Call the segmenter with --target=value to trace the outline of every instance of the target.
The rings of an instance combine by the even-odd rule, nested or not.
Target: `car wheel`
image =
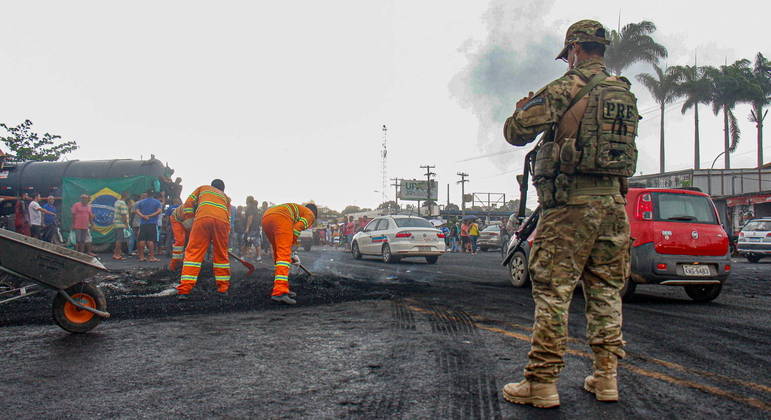
[[[354,259],[358,259],[357,260],[362,258],[362,254],[361,253],[357,242],[355,240],[352,245],[352,251],[351,251],[354,258]]]
[[[711,285],[698,285],[684,286],[685,291],[691,299],[697,302],[708,302],[713,300],[718,297],[720,293],[722,288],[722,284],[715,284]]]
[[[312,246],[311,244],[305,244],[304,246],[303,244],[303,249],[307,252],[309,252],[311,250]]]
[[[627,277],[624,282],[623,286],[619,293],[623,301],[627,301],[631,299],[635,292],[636,288],[636,283],[630,278],[632,277]]]
[[[392,255],[390,247],[388,244],[384,244],[382,248],[382,258],[383,262],[388,263],[393,263],[397,262],[397,258]]]
[[[749,255],[745,258],[751,263],[757,263],[760,261],[760,257],[755,255]]]
[[[430,264],[436,264],[438,260],[439,256],[435,255],[431,256],[426,256],[425,258],[427,263]]]
[[[528,262],[527,257],[523,251],[517,250],[512,257],[511,261],[509,263],[510,282],[515,287],[525,287],[529,282]]]

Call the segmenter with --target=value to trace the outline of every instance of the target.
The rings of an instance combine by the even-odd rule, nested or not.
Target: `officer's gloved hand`
[[[301,261],[298,254],[297,253],[293,253],[291,257],[291,263],[294,264],[301,264]]]

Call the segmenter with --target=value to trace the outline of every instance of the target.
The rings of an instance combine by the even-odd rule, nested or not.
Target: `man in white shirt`
[[[35,193],[34,200],[32,200],[28,207],[29,217],[32,238],[42,239],[43,227],[43,214],[55,214],[41,207],[39,203],[41,197],[39,193]]]

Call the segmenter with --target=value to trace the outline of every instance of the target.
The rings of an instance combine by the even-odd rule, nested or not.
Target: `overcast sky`
[[[184,181],[186,193],[218,176],[226,182],[226,192],[240,205],[248,194],[263,202],[312,201],[340,210],[348,204],[374,208],[381,200],[381,125],[388,125],[388,177],[421,178],[420,165],[435,164],[443,203],[449,182],[451,202],[460,203],[457,171],[471,174],[466,192],[502,192],[515,199],[514,174],[521,169],[525,148],[514,149],[502,140],[502,125],[517,99],[564,73],[566,64],[552,60],[561,48],[566,28],[577,19],[594,18],[612,28],[625,23],[651,20],[659,27],[654,37],[670,50],[666,65],[692,64],[695,53],[700,64],[718,65],[742,58],[752,59],[759,51],[770,57],[766,20],[771,6],[765,1],[732,1],[730,7],[695,6],[689,1],[606,2],[602,1],[369,1],[201,2],[189,1],[109,1],[63,1],[4,2],[0,39],[1,122],[13,125],[30,118],[38,132],[50,132],[78,142],[80,148],[67,159],[147,158],[151,154],[168,163]],[[680,114],[678,103],[667,112],[667,170],[692,167],[693,113]],[[648,174],[658,171],[658,114],[647,92],[636,82],[633,88],[645,117],[640,126],[638,170]],[[731,162],[734,167],[756,166],[755,127],[747,121],[748,105],[736,108],[743,139]],[[701,117],[703,168],[722,150],[722,122],[705,107]],[[635,73],[652,70],[642,63],[626,71],[631,80]],[[387,197],[393,199],[393,188],[388,186]],[[767,161],[771,160],[771,147],[766,147]]]

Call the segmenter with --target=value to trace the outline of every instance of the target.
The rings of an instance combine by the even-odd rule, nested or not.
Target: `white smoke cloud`
[[[517,100],[531,91],[537,90],[566,71],[565,63],[554,60],[564,41],[559,33],[564,30],[546,22],[544,18],[554,4],[554,0],[541,1],[523,0],[519,1],[503,0],[493,0],[483,18],[486,22],[488,31],[487,38],[482,42],[468,40],[461,48],[468,58],[468,64],[455,75],[449,86],[451,92],[463,106],[469,108],[480,121],[477,135],[479,148],[486,153],[498,153],[511,150],[503,138],[502,129],[506,118],[512,114]],[[515,156],[507,155],[491,157],[492,161],[502,169],[511,169],[511,161]]]

